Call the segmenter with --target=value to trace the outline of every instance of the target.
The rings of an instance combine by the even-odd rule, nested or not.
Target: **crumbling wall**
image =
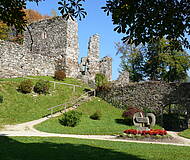
[[[55,70],[65,69],[67,77],[77,77],[78,73],[78,56],[79,52],[78,45],[78,26],[76,22],[71,20],[66,21],[61,17],[54,17],[56,18],[42,20],[34,23],[30,24],[24,34],[24,44],[20,45],[13,43],[9,42],[1,41],[0,52],[1,56],[0,59],[1,63],[0,74],[1,78],[13,77],[17,77],[31,75],[54,75]]]
[[[99,72],[105,75],[108,79],[110,82],[112,79],[112,58],[107,56],[103,58],[102,58],[99,63]]]
[[[29,50],[25,47],[11,42],[1,41],[0,39],[0,78],[20,77],[30,75],[36,76],[39,75],[44,76],[48,75],[52,75],[54,74],[55,66],[54,59],[52,58],[47,58],[41,55],[35,54],[31,54]]]
[[[86,82],[90,81],[94,81],[95,79],[95,75],[98,73],[106,74],[105,75],[111,82],[112,78],[112,58],[109,57],[105,57],[100,60],[99,56],[100,54],[100,37],[98,34],[94,34],[96,35],[91,36],[88,43],[88,56],[81,59],[80,68],[80,73],[79,78],[83,79]]]

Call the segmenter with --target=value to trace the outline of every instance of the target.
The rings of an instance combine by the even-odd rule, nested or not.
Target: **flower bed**
[[[159,135],[163,136],[167,134],[167,131],[165,130],[156,129],[152,129],[148,131],[145,130],[141,131],[133,129],[130,129],[126,130],[123,132],[127,134],[138,135],[136,134],[141,135]]]

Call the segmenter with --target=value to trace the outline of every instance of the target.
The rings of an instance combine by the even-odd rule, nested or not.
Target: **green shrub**
[[[180,116],[176,113],[171,113],[167,114],[163,114],[163,127],[167,130],[176,130],[180,128]]]
[[[60,120],[59,118],[59,123],[62,125],[71,127],[75,127],[80,121],[80,119],[82,115],[82,113],[77,111],[71,110],[73,111],[69,111],[63,114],[63,116]]]
[[[3,97],[4,96],[0,95],[0,103],[3,103]]]
[[[104,91],[109,91],[111,88],[111,84],[107,79],[107,77],[103,74],[100,73],[96,74],[95,78],[96,90],[97,92]]]
[[[99,73],[97,75],[96,73],[95,79],[96,87],[99,87],[104,85],[108,83],[107,77],[103,74]]]
[[[62,79],[63,81],[66,77],[66,74],[64,70],[57,70],[56,72],[55,70],[54,78],[61,81]]]
[[[25,80],[23,81],[19,84],[18,89],[19,91],[26,94],[27,93],[31,93],[33,88],[33,84],[31,80]]]
[[[95,113],[90,116],[91,119],[96,120],[100,120],[102,115],[100,111],[96,111]]]
[[[50,86],[48,81],[40,80],[37,82],[36,83],[34,87],[34,92],[40,94],[47,94],[49,91]]]

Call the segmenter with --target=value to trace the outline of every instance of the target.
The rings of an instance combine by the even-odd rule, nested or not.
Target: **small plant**
[[[80,121],[80,119],[82,115],[82,113],[77,111],[71,110],[73,111],[69,111],[63,114],[63,116],[60,120],[59,118],[59,123],[62,125],[71,127],[75,127]]]
[[[95,77],[96,91],[98,92],[103,91],[107,91],[111,89],[111,84],[107,79],[107,78],[104,74],[98,73],[98,75],[97,73]]]
[[[48,81],[40,80],[37,82],[36,83],[34,87],[34,92],[40,94],[47,94],[49,91],[50,86]]]
[[[96,111],[95,113],[90,116],[91,119],[96,120],[100,120],[102,115],[100,111]]]
[[[61,81],[62,79],[63,81],[66,77],[66,74],[64,70],[57,70],[56,72],[55,70],[54,78]]]
[[[3,97],[4,96],[0,95],[0,103],[3,103]]]
[[[21,82],[18,87],[18,90],[23,93],[28,94],[26,93],[31,93],[33,88],[33,84],[31,80],[25,80]]]
[[[100,73],[98,73],[97,75],[96,73],[95,80],[96,86],[99,87],[104,85],[108,83],[108,81],[105,75]]]
[[[129,107],[128,109],[123,112],[122,117],[124,118],[124,122],[128,125],[133,125],[133,115],[137,112],[143,112],[139,109],[134,107]]]

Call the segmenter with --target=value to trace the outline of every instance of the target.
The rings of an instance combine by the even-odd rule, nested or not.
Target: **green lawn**
[[[190,139],[190,129],[187,129],[183,131],[178,134],[183,137],[188,138]]]
[[[73,87],[65,85],[57,84],[56,83],[56,88],[54,91],[53,84],[54,83],[50,83],[51,85],[50,89],[50,93],[46,95],[39,95],[34,93],[26,94],[21,93],[17,91],[17,90],[19,83],[24,79],[22,78],[17,78],[13,79],[0,79],[0,95],[4,95],[4,101],[0,106],[0,124],[13,124],[25,122],[33,120],[38,119],[50,113],[47,109],[54,106],[64,103],[70,100],[71,98],[80,96],[83,92],[84,86],[80,88],[77,87],[75,93],[73,93]],[[65,83],[82,84],[81,82],[74,79],[68,78],[63,82]],[[49,80],[55,80],[51,77],[37,77],[39,78]],[[33,80],[34,84],[37,80]]]
[[[59,122],[59,117],[57,118],[53,118],[42,123],[34,127],[36,128],[36,129],[47,132],[55,133],[59,133],[80,134],[87,134],[97,135],[95,134],[104,135],[121,134],[124,130],[130,128],[135,128],[132,126],[128,126],[122,123],[115,122],[117,121],[121,121],[121,117],[123,110],[116,108],[104,101],[98,98],[94,98],[93,100],[83,104],[78,108],[78,111],[81,111],[83,115],[82,116],[81,121],[78,126],[74,127],[68,127],[62,126]],[[98,110],[102,113],[102,117],[101,120],[93,120],[89,118],[93,113],[97,111]]]
[[[47,138],[25,137],[0,137],[0,159],[3,160],[172,160],[170,159],[177,160],[189,160],[190,154],[190,147],[175,146],[169,145],[145,144],[132,143],[116,142],[105,141],[91,140],[73,139],[69,138]]]

